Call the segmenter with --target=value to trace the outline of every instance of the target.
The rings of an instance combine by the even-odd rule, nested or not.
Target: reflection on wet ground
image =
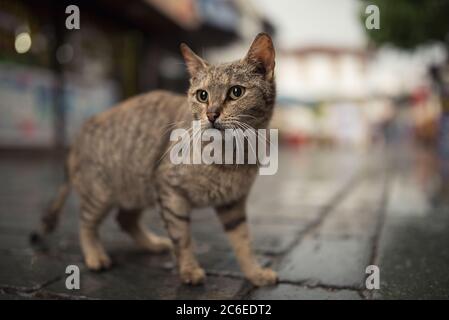
[[[154,256],[139,251],[127,237],[121,233],[112,218],[107,219],[102,229],[105,244],[115,263],[113,270],[99,274],[88,272],[83,266],[77,238],[77,199],[73,195],[67,204],[60,228],[51,240],[50,252],[33,252],[28,243],[28,234],[37,225],[40,213],[62,179],[61,159],[47,157],[2,155],[0,159],[0,252],[0,298],[7,299],[29,298],[56,298],[60,299],[83,298],[171,299],[232,298],[259,299],[359,299],[422,298],[449,298],[449,276],[446,271],[449,267],[449,179],[444,164],[433,151],[421,148],[403,147],[385,150],[379,148],[366,151],[309,148],[296,151],[283,150],[280,154],[278,174],[271,176],[260,176],[252,192],[248,210],[254,245],[262,263],[271,266],[279,272],[280,282],[276,287],[256,289],[243,280],[230,247],[214,213],[208,209],[195,211],[193,218],[193,231],[197,254],[208,275],[207,284],[202,287],[191,288],[179,284],[170,255]],[[65,288],[65,269],[70,263],[81,267],[81,289],[73,292]],[[365,287],[366,267],[373,264],[380,267],[380,290],[369,290]],[[156,212],[150,210],[145,218],[148,225],[157,232],[164,233],[161,222]]]

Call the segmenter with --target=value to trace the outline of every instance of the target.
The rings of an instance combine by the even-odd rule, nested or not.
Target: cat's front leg
[[[268,268],[262,268],[256,260],[251,248],[248,226],[246,220],[246,199],[242,199],[234,203],[216,208],[217,213],[229,238],[238,260],[240,266],[244,274],[253,285],[259,286],[274,285],[277,281],[277,274],[272,270]]]
[[[173,243],[175,256],[177,261],[180,277],[183,283],[187,284],[196,285],[203,283],[205,278],[205,272],[199,265],[194,255],[191,241],[190,226],[190,208],[187,201],[177,195],[173,191],[169,190],[163,193],[164,195],[159,198],[159,202],[162,218],[163,219],[168,233]]]

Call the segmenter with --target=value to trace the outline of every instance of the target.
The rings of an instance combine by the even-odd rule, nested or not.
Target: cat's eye
[[[245,88],[241,86],[234,86],[230,88],[228,96],[233,100],[236,100],[240,98],[244,94],[245,90]]]
[[[197,100],[202,103],[206,103],[208,100],[208,95],[207,91],[203,90],[197,90],[196,95]]]

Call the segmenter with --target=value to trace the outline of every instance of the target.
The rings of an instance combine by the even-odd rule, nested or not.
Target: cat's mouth
[[[246,123],[244,123],[240,121],[232,121],[217,119],[216,121],[212,122],[213,121],[208,121],[206,127],[204,128],[209,129],[215,129],[220,131],[240,129],[244,131],[245,130],[252,127]]]
[[[207,129],[215,129],[221,131],[225,131],[223,130],[228,129],[228,127],[220,121],[210,122],[209,120],[208,124]]]
[[[223,130],[227,129],[223,124],[218,122],[215,122],[210,124],[212,129],[216,129],[221,131],[225,131]]]
[[[238,123],[223,121],[225,122],[218,121],[214,121],[216,122],[209,122],[209,124],[208,128],[213,129],[215,129],[220,131],[231,130],[235,130],[239,129],[244,131],[249,128],[253,128],[250,125],[239,122]]]

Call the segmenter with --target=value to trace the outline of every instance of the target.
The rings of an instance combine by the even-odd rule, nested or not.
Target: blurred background
[[[184,41],[201,56],[214,63],[231,61],[243,57],[256,34],[263,31],[272,35],[276,50],[277,103],[271,127],[279,129],[281,148],[278,175],[258,178],[249,204],[258,251],[273,257],[272,263],[289,284],[317,278],[322,285],[308,291],[289,291],[287,283],[271,292],[247,294],[251,297],[267,298],[312,296],[317,297],[344,296],[350,290],[349,298],[370,296],[360,290],[366,264],[380,264],[385,279],[382,296],[396,298],[449,297],[448,205],[449,201],[449,0],[294,0],[119,0],[61,1],[0,0],[0,204],[1,208],[0,231],[10,235],[0,242],[0,249],[14,256],[15,237],[20,233],[24,239],[38,221],[37,208],[53,194],[62,178],[62,158],[52,156],[64,154],[85,119],[132,95],[156,89],[186,92],[188,77],[178,46]],[[69,30],[65,27],[68,5],[78,5],[80,12],[80,30]],[[8,282],[15,272],[6,258],[0,268],[0,281]],[[370,4],[379,8],[379,28],[368,29],[373,11],[366,11]],[[217,255],[208,276],[227,263],[220,262],[228,255]],[[225,275],[219,287],[231,288],[235,277],[228,279]],[[318,239],[306,239],[313,230],[319,230]],[[205,232],[203,239],[211,240],[219,235]],[[105,290],[84,293],[104,297]],[[315,289],[326,290],[326,283],[334,289],[316,294]],[[218,253],[222,242],[212,249]],[[129,292],[142,292],[134,287]]]
[[[0,148],[42,148],[51,149],[68,146],[82,123],[89,116],[99,112],[132,95],[158,88],[184,92],[187,86],[187,75],[178,50],[179,42],[186,42],[201,55],[212,62],[230,61],[242,57],[256,34],[264,30],[274,37],[277,53],[276,71],[278,90],[277,106],[273,126],[280,129],[282,141],[287,145],[299,148],[306,144],[341,145],[367,149],[374,144],[394,143],[398,139],[414,140],[427,144],[435,144],[448,134],[443,120],[448,109],[448,1],[395,1],[393,5],[389,1],[327,0],[312,1],[168,0],[116,1],[43,1],[5,0],[0,3]],[[77,3],[81,14],[81,30],[65,29],[66,6]],[[367,4],[378,4],[381,19],[380,29],[367,30],[365,23],[369,15],[365,11]]]

